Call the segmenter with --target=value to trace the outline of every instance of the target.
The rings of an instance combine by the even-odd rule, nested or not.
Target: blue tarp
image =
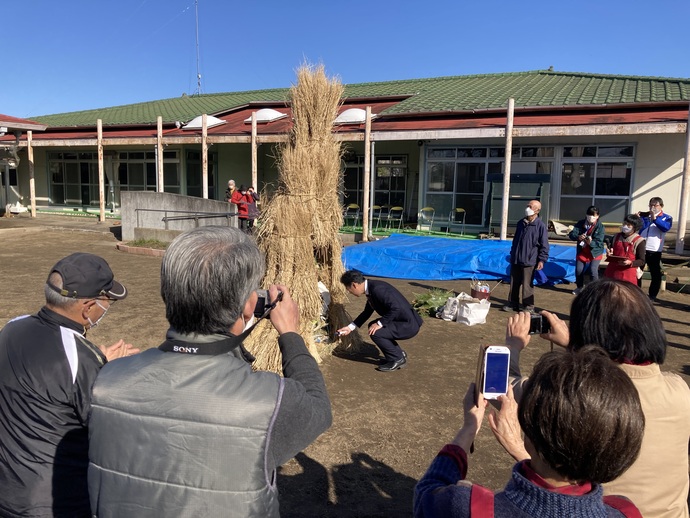
[[[394,234],[388,238],[343,248],[343,261],[346,269],[356,269],[367,275],[403,279],[430,280],[451,280],[476,278],[482,280],[509,280],[509,256],[511,241],[469,240]],[[550,258],[543,269],[549,284],[575,281],[575,247],[550,244]]]

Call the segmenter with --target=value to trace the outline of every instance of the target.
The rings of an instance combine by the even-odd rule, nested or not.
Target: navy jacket
[[[547,228],[543,221],[538,217],[531,222],[529,222],[524,218],[518,222],[515,235],[513,239],[510,254],[510,263],[522,266],[535,266],[539,261],[546,263],[548,259],[549,253],[548,233]]]
[[[390,328],[397,338],[403,339],[410,338],[418,333],[423,321],[421,317],[412,307],[409,301],[394,287],[383,281],[367,280],[367,304],[361,314],[353,322],[358,328],[376,311],[381,317],[377,320],[385,327]]]

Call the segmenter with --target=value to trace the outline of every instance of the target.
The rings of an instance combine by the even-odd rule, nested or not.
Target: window
[[[99,181],[97,152],[50,152],[48,156],[48,163],[51,204],[64,205],[98,206],[100,202],[99,197]],[[106,206],[111,207],[120,206],[120,190],[157,190],[156,157],[155,151],[122,151],[114,153],[105,151],[104,164]],[[164,151],[164,173],[166,177],[165,192],[179,192],[180,188],[178,151]]]
[[[199,197],[203,196],[201,153],[191,151],[187,153],[187,195]],[[208,153],[208,195],[209,199],[216,199],[216,179],[218,167],[218,162],[217,153]]]
[[[627,212],[632,184],[632,175],[634,151],[634,146],[591,146],[565,147],[563,162],[561,166],[561,182],[560,219],[566,222],[575,222],[583,217],[588,206],[593,205],[599,208],[602,222],[611,223],[622,221]],[[578,160],[570,160],[571,156]]]

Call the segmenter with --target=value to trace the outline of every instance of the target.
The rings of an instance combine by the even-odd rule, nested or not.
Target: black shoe
[[[407,361],[404,355],[403,357],[395,361],[389,362],[385,364],[378,367],[377,370],[384,372],[389,372],[397,370],[404,367]]]

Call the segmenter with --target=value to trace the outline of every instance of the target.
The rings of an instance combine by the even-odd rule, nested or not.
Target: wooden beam
[[[33,152],[32,139],[32,131],[27,131],[27,147],[29,167],[30,191],[31,218],[36,218],[36,203],[35,180],[35,168]]]
[[[514,112],[514,98],[509,98],[508,101],[506,126],[505,131],[505,161],[503,181],[503,193],[500,236],[500,240],[504,242],[507,238],[507,230],[509,206],[510,186],[510,178],[512,163],[512,146],[513,134]],[[493,200],[489,200],[490,205]]]
[[[207,119],[207,115],[205,112],[202,116],[202,141],[201,145],[202,149],[202,196],[204,199],[208,199],[208,147],[207,140],[208,132]]]
[[[575,136],[633,135],[664,134],[670,134],[685,133],[687,124],[685,123],[653,123],[649,124],[612,124],[568,126],[515,127],[513,137],[545,137],[562,136],[566,137]]]
[[[374,131],[372,134],[372,141],[406,141],[431,140],[464,139],[493,138],[503,138],[505,135],[505,127],[498,128],[474,128],[443,130],[424,130],[402,131]]]
[[[103,134],[102,119],[97,119],[97,149],[98,171],[99,193],[99,222],[103,223],[105,219],[104,172]]]
[[[164,192],[164,171],[163,148],[163,128],[162,117],[158,115],[157,122],[156,151],[157,165],[158,192]]]
[[[675,247],[675,253],[680,255],[684,252],[685,236],[687,228],[688,205],[690,202],[690,111],[689,109],[686,133],[686,141],[684,162],[682,180],[680,205],[679,212],[677,237]]]
[[[251,182],[251,186],[258,191],[258,154],[257,131],[257,124],[256,111],[253,111],[251,115]]]
[[[366,106],[364,149],[363,193],[362,208],[362,241],[367,242],[369,238],[370,231],[369,226],[369,210],[370,204],[369,200],[370,190],[371,168],[371,106]]]

